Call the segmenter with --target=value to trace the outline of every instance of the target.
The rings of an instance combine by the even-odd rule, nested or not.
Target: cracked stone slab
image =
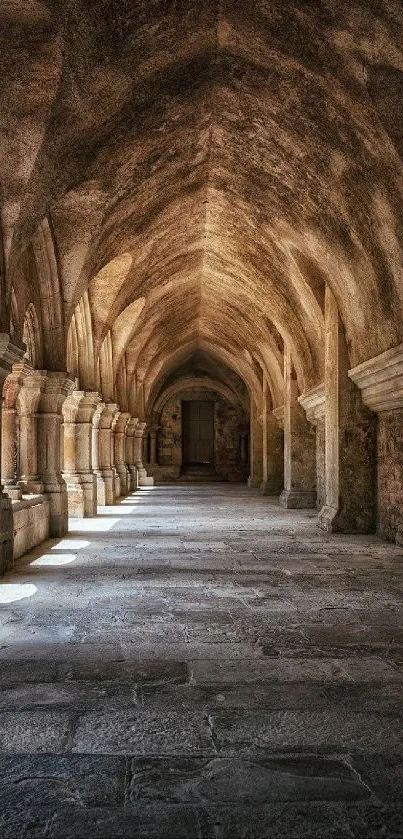
[[[272,758],[216,758],[208,760],[185,758],[131,760],[130,769],[131,774],[129,792],[130,800],[161,800],[179,803],[204,802],[245,802],[246,806],[252,802],[263,803],[284,801],[359,800],[371,796],[371,791],[348,764],[336,759],[297,755]]]
[[[17,794],[27,808],[35,808],[38,803],[53,808],[76,803],[83,806],[123,806],[125,797],[126,763],[124,758],[100,755],[30,755],[19,756],[0,756],[0,806],[4,809],[8,800],[12,800]]]

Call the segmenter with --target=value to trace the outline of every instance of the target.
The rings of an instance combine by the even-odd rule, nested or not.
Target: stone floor
[[[48,542],[27,557],[0,584],[0,748],[0,836],[5,839],[61,838],[247,839],[310,837],[403,837],[403,550],[370,537],[327,537],[317,529],[313,512],[283,511],[273,502],[242,486],[198,484],[143,490],[91,520],[75,522],[68,539]]]

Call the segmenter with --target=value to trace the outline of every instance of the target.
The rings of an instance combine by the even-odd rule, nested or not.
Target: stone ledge
[[[362,399],[365,405],[373,411],[378,412],[403,408],[403,343],[361,364],[349,371],[349,376],[362,392]]]
[[[16,500],[12,500],[12,506],[13,512],[18,510],[25,509],[39,505],[41,505],[48,502],[48,498],[46,494],[24,494],[22,498]]]
[[[299,403],[305,411],[308,421],[314,424],[320,419],[325,417],[325,386],[323,382],[321,384],[310,390],[302,394],[298,399]]]

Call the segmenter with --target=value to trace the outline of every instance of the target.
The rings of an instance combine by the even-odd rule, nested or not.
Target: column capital
[[[117,416],[114,427],[114,431],[119,434],[124,434],[131,416],[129,412],[120,412]]]
[[[101,400],[97,392],[72,390],[64,401],[62,411],[65,422],[72,422],[91,423],[93,416],[98,405]]]
[[[115,403],[108,402],[104,403],[104,407],[101,415],[100,422],[100,427],[105,428],[111,428],[115,416],[119,411],[119,406]]]
[[[302,395],[298,397],[298,401],[303,408],[306,414],[308,421],[315,426],[319,421],[325,417],[325,384],[321,382],[321,384],[310,390],[303,393]]]
[[[393,410],[403,408],[403,343],[381,354],[362,363],[348,372],[348,376],[361,391],[362,400],[364,404],[374,412]]]
[[[143,437],[144,432],[147,425],[147,423],[145,422],[140,422],[138,421],[134,432],[136,437]]]
[[[136,427],[138,422],[138,418],[134,417],[131,417],[128,421],[126,428],[126,436],[134,436]]]
[[[46,380],[47,371],[32,370],[21,374],[22,384],[17,396],[17,407],[21,415],[28,415],[36,412],[41,394],[41,392]]]
[[[61,414],[62,406],[66,398],[76,386],[76,380],[72,379],[66,371],[40,371],[45,374],[43,383],[40,389],[39,412],[44,414],[51,413]]]
[[[100,421],[102,414],[105,409],[105,404],[103,401],[99,401],[95,409],[92,420],[94,428],[99,428]]]

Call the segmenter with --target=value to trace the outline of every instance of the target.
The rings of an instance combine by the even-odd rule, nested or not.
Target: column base
[[[44,484],[38,480],[25,480],[23,479],[18,482],[18,486],[19,486],[23,494],[34,494],[36,495],[44,493]]]
[[[113,475],[113,485],[114,501],[116,501],[121,495],[121,488],[120,477],[115,467],[112,467]]]
[[[70,518],[79,518],[92,517],[97,514],[97,484],[95,475],[86,473],[85,475],[63,473],[63,477],[66,482],[68,497],[68,514]]]
[[[316,490],[285,490],[284,488],[279,498],[279,502],[282,507],[286,509],[312,509],[316,507]]]
[[[96,472],[97,488],[97,504],[103,506],[113,505],[115,500],[114,493],[114,474],[112,469],[103,469]]]
[[[8,485],[10,486],[5,485],[4,487],[4,491],[8,498],[12,500],[21,500],[22,496],[22,490],[20,486],[18,485]]]
[[[333,507],[328,505],[324,505],[321,509],[318,514],[318,524],[320,528],[326,532],[331,533],[336,532],[336,519],[338,514],[338,510]]]
[[[137,468],[138,480],[138,487],[154,486],[154,478],[147,475],[147,470],[142,467]]]
[[[13,562],[13,517],[11,499],[1,494],[0,497],[0,575],[4,575],[12,566]]]
[[[130,484],[129,485],[131,491],[136,491],[138,488],[138,481],[137,468],[133,465],[129,465]]]
[[[52,537],[58,537],[65,536],[68,531],[68,495],[65,481],[61,477],[55,476],[55,479],[51,481],[45,478],[44,481],[44,491],[49,499],[50,514],[49,525],[49,535]]]
[[[126,468],[124,464],[117,467],[116,468],[120,481],[120,495],[123,496],[127,495],[129,490],[130,484],[130,474],[127,468]]]
[[[258,476],[252,475],[250,475],[247,480],[247,484],[249,488],[260,488],[262,482],[262,478]]]

